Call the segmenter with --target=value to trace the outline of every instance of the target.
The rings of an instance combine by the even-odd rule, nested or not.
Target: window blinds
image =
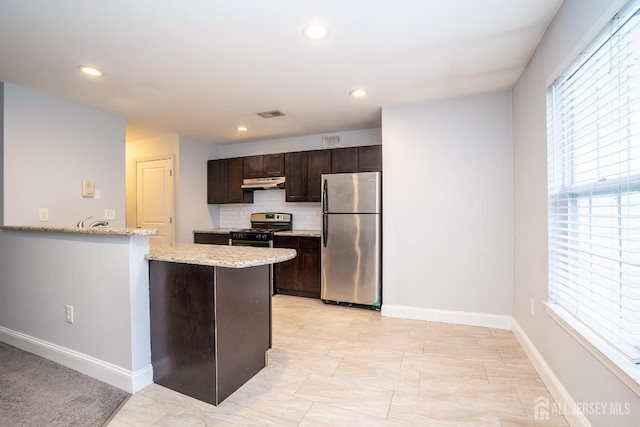
[[[618,14],[601,35],[570,68],[550,86],[547,93],[549,237],[549,300],[561,307],[635,362],[640,364],[640,1],[635,0]]]

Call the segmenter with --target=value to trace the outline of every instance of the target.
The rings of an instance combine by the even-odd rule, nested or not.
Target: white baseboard
[[[574,401],[538,351],[515,319],[513,319],[512,328],[514,334],[526,353],[540,377],[555,400],[561,408],[575,408],[576,405]],[[584,414],[579,411],[566,411],[564,415],[571,427],[591,427],[590,423]]]
[[[135,393],[153,382],[152,366],[148,365],[142,369],[133,372],[107,362],[49,342],[5,328],[0,326],[0,341],[45,358],[119,388],[130,393]]]
[[[420,320],[485,327],[500,329],[511,329],[512,316],[456,311],[447,310],[431,309],[383,304],[381,308],[381,316],[393,317],[416,320]]]

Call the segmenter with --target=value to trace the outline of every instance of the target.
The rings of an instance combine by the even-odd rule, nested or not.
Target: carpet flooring
[[[0,423],[1,427],[64,426],[80,426],[84,427],[103,426],[110,417],[129,396],[127,392],[46,359],[4,343],[0,341]]]

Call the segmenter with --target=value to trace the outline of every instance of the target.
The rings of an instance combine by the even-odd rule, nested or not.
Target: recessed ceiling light
[[[323,40],[329,37],[330,33],[330,30],[328,26],[321,24],[310,24],[305,27],[303,31],[304,36],[308,39],[316,41]]]
[[[248,127],[244,126],[238,126],[236,129],[237,131],[244,132],[248,131]]]
[[[353,97],[362,97],[368,94],[368,91],[364,89],[354,89],[349,92],[349,95]]]
[[[79,65],[78,68],[79,71],[87,75],[95,77],[102,77],[106,74],[103,71],[95,67],[91,66],[83,65]]]

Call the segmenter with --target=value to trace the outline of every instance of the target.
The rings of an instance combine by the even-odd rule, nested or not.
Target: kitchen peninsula
[[[209,344],[217,337],[214,357],[221,363],[232,349],[225,341],[236,327],[245,334],[244,323],[224,316],[225,312],[233,314],[244,310],[232,304],[248,303],[250,312],[260,311],[263,321],[261,346],[266,340],[268,346],[270,317],[264,321],[270,299],[261,298],[266,288],[268,297],[268,267],[270,263],[283,261],[296,257],[295,251],[282,249],[236,248],[194,245],[149,246],[149,238],[156,230],[102,227],[78,229],[74,226],[0,226],[0,269],[3,273],[2,296],[0,300],[0,341],[44,357],[132,393],[136,392],[153,382],[151,346],[150,267],[152,280],[156,280],[158,271],[166,270],[204,273],[213,280],[206,282],[206,291],[181,272],[172,276],[185,294],[195,289],[212,294],[212,299],[195,301],[203,311],[193,306],[173,307],[179,314],[184,313],[196,321],[206,320],[206,315],[214,314],[213,322],[207,327]],[[197,329],[182,329],[179,336],[189,343],[201,344]],[[215,384],[225,384],[225,373],[220,370]],[[183,362],[181,358],[162,357],[162,361]],[[257,282],[256,290],[243,284]],[[161,329],[154,324],[154,333]],[[165,285],[172,281],[164,278]],[[264,348],[261,359],[264,364]]]
[[[290,260],[296,256],[296,250],[193,244],[174,244],[170,245],[152,245],[145,259],[149,260],[150,280],[151,348],[154,382],[182,393],[215,405],[219,404],[265,366],[266,352],[271,346],[271,289],[269,269],[271,264]]]

